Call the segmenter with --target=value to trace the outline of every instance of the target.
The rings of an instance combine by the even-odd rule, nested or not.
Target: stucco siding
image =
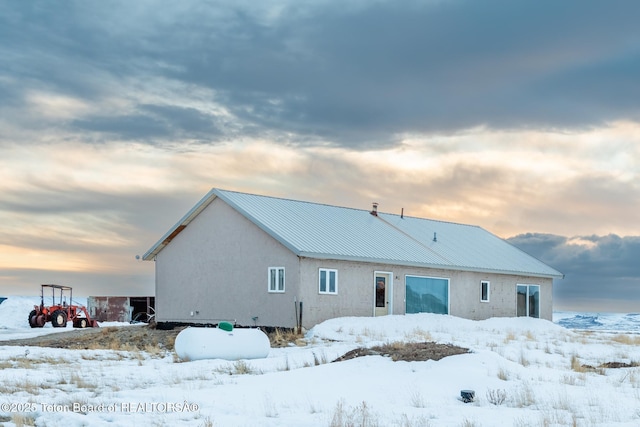
[[[416,268],[402,266],[331,260],[320,260],[303,258],[300,263],[300,299],[304,304],[303,326],[310,327],[327,319],[344,316],[372,316],[374,300],[374,272],[379,271],[393,272],[393,291],[392,314],[405,314],[405,279],[407,275],[443,278],[449,279],[449,314],[474,320],[480,320],[492,317],[516,317],[516,284],[532,284],[540,286],[540,317],[550,321],[552,317],[552,279],[531,277],[438,269]],[[319,268],[334,269],[338,271],[338,295],[321,295],[318,290]],[[490,282],[490,295],[489,302],[481,302],[481,292],[480,283],[483,279]]]
[[[304,258],[301,260],[300,275],[301,282],[300,293],[300,298],[304,305],[303,318],[303,326],[309,327],[330,318],[346,316],[373,316],[373,269],[372,264],[329,260],[320,260]],[[319,272],[321,268],[338,270],[338,291],[336,295],[324,294],[319,294]]]
[[[295,326],[294,307],[293,303],[299,281],[299,258],[221,200],[217,198],[208,206],[156,256],[156,319],[162,322],[212,323],[222,320],[231,320],[248,327],[253,324],[291,327]],[[285,267],[285,293],[268,293],[268,267]]]

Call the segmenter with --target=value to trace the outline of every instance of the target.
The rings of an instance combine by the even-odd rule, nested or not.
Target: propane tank
[[[239,328],[229,328],[230,324],[225,324],[224,327],[213,328],[197,327],[189,327],[180,332],[177,336],[174,345],[176,353],[181,360],[188,361],[207,359],[219,359],[232,360],[264,358],[268,356],[270,349],[269,337],[259,329]]]

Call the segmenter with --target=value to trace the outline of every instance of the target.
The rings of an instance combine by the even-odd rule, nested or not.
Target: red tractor
[[[28,320],[31,327],[34,328],[43,327],[46,322],[50,321],[53,327],[66,327],[68,321],[73,321],[73,328],[98,327],[97,321],[91,319],[85,306],[72,305],[72,288],[67,286],[48,284],[41,284],[41,304],[37,306],[30,312]],[[52,306],[45,306],[44,301],[45,288],[50,288],[52,296]],[[69,293],[69,305],[67,302],[65,292]],[[57,295],[55,291],[60,291]]]

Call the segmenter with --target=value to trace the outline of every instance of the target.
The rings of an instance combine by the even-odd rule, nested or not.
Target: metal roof
[[[215,198],[219,198],[297,255],[312,258],[346,260],[457,270],[480,271],[546,277],[564,277],[561,273],[480,227],[383,213],[373,216],[370,211],[214,189],[201,200],[142,257],[146,260],[151,260]]]

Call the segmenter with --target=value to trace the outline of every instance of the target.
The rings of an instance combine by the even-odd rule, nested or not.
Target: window
[[[539,318],[540,292],[540,285],[523,285],[517,284],[517,316],[522,316]]]
[[[386,276],[377,276],[376,279],[375,302],[375,307],[383,308],[386,307]]]
[[[406,296],[406,313],[426,313],[449,314],[449,279],[415,276],[405,276]]]
[[[321,268],[319,271],[319,294],[337,294],[338,290],[338,271],[333,269],[325,269]]]
[[[481,281],[481,302],[489,302],[490,296],[490,282],[488,281]]]
[[[281,293],[285,292],[285,267],[270,267],[268,271],[268,292],[277,292]]]

